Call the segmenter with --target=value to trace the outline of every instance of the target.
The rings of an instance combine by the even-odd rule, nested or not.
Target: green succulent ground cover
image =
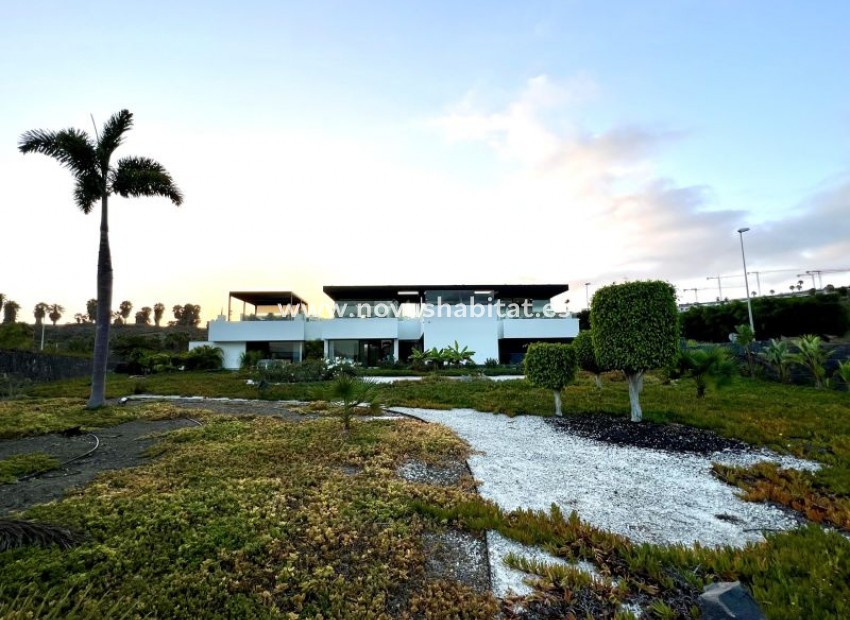
[[[449,489],[405,482],[394,471],[408,457],[427,461],[465,454],[466,447],[445,428],[411,422],[359,422],[346,434],[335,419],[291,423],[269,418],[238,420],[216,416],[204,426],[173,432],[156,450],[158,457],[147,466],[105,474],[79,494],[28,511],[27,518],[61,524],[86,534],[86,541],[70,550],[26,547],[0,554],[0,618],[18,618],[40,608],[49,617],[110,617],[116,610],[128,617],[281,617],[330,618],[439,617],[448,609],[461,617],[490,618],[495,612],[495,601],[455,582],[428,578],[421,535],[425,527],[440,527],[412,511],[412,500],[447,506],[450,496],[473,498],[471,487]]]
[[[13,483],[23,476],[47,471],[56,468],[59,464],[58,460],[45,453],[36,452],[34,453],[24,454],[11,456],[0,460],[0,484],[9,483]]]
[[[471,530],[495,529],[519,541],[543,545],[561,557],[590,559],[619,584],[585,584],[578,575],[543,566],[524,566],[541,576],[536,597],[541,608],[558,610],[579,591],[598,601],[604,617],[622,616],[611,602],[643,597],[652,618],[687,616],[687,595],[712,579],[741,579],[750,587],[770,618],[842,618],[850,616],[850,541],[815,524],[794,532],[769,534],[766,542],[738,550],[636,545],[559,513],[504,513],[471,494],[402,482],[392,468],[406,454],[426,459],[463,449],[447,432],[430,435],[435,427],[400,422],[356,423],[348,436],[337,419],[289,424],[273,420],[215,420],[205,428],[182,430],[168,439],[159,459],[146,467],[105,475],[78,497],[30,511],[28,516],[89,530],[90,540],[72,551],[28,549],[0,554],[0,601],[14,593],[18,601],[0,612],[37,609],[43,600],[57,600],[80,615],[107,612],[112,604],[132,615],[191,615],[208,600],[225,614],[270,615],[278,610],[304,617],[338,617],[381,609],[389,615],[417,614],[429,617],[491,616],[493,601],[474,597],[448,582],[411,587],[399,594],[385,581],[358,583],[369,603],[338,579],[343,563],[359,567],[346,575],[398,569],[421,577],[424,560],[417,536],[424,528],[450,525]],[[743,470],[718,468],[717,473],[753,500],[783,502],[816,521],[847,528],[850,491],[850,397],[845,393],[740,378],[729,387],[696,400],[693,381],[668,383],[649,375],[642,396],[645,420],[689,424],[821,462],[825,468],[816,474],[791,474],[767,466]],[[446,408],[467,407],[510,414],[551,415],[551,392],[517,381],[428,379],[379,387],[385,404]],[[105,415],[106,419],[88,418],[83,425],[119,423],[130,409],[84,412],[81,400],[88,392],[84,381],[34,387],[29,399],[0,404],[0,432],[12,425],[15,434],[46,432],[74,416]],[[144,390],[150,393],[258,397],[240,373],[182,373],[145,378]],[[565,415],[629,414],[627,387],[620,376],[609,372],[600,391],[586,373],[564,391]],[[327,398],[327,384],[296,384],[269,388],[266,398],[316,400]],[[111,378],[108,389],[114,397],[133,392],[137,379]],[[325,559],[316,564],[298,564],[299,550],[310,549]],[[296,591],[305,593],[301,610],[283,605]],[[340,472],[347,463],[365,468],[355,477]],[[356,555],[351,546],[376,547],[375,555]],[[384,552],[382,545],[391,531],[397,544]],[[40,406],[36,421],[30,423],[26,410]],[[43,397],[60,395],[81,399],[57,402]],[[311,542],[304,532],[326,532]],[[284,575],[288,590],[274,591]],[[428,608],[429,596],[443,603]],[[41,420],[51,410],[52,422]]]

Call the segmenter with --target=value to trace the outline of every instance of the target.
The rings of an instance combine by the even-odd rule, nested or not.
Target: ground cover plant
[[[87,409],[82,398],[50,398],[46,399],[24,399],[0,401],[0,440],[29,436],[60,432],[72,429],[83,431],[112,426],[138,419],[151,420],[162,420],[185,416],[185,412],[168,403],[156,402],[144,403],[140,406],[129,408],[118,405],[104,407],[94,410]]]
[[[26,517],[84,533],[84,541],[70,549],[24,547],[0,553],[0,617],[29,617],[34,611],[48,609],[52,617],[107,617],[118,608],[125,617],[195,618],[213,613],[226,617],[303,617],[320,618],[444,617],[447,609],[459,617],[491,618],[497,604],[489,595],[477,593],[457,582],[427,575],[421,536],[425,529],[442,527],[416,515],[409,507],[414,500],[447,506],[450,496],[473,498],[472,486],[445,488],[407,482],[396,476],[396,468],[411,457],[426,462],[464,456],[467,448],[445,428],[408,421],[360,422],[341,434],[339,419],[326,419],[293,423],[272,418],[240,419],[213,417],[205,426],[177,431],[156,448],[157,458],[147,466],[105,474],[81,493],[28,511]]]
[[[717,468],[717,474],[742,489],[748,499],[783,503],[814,521],[846,528],[847,499],[850,495],[850,402],[846,393],[770,382],[745,377],[735,379],[728,388],[696,398],[694,380],[667,381],[663,375],[648,373],[642,398],[646,420],[658,423],[677,423],[715,430],[721,435],[818,461],[825,467],[814,474],[791,472],[765,467],[736,471]],[[770,617],[785,618],[790,608],[797,617],[843,618],[850,570],[846,539],[813,526],[798,532],[770,535],[767,542],[742,551],[640,547],[619,558],[631,558],[623,570],[633,575],[632,587],[650,592],[661,584],[655,603],[662,618],[665,605],[677,610],[691,599],[675,594],[693,591],[668,587],[658,580],[670,571],[696,575],[685,580],[694,589],[702,578],[740,578],[750,586]],[[446,378],[430,378],[420,381],[377,386],[379,397],[387,406],[466,407],[515,415],[551,415],[551,391],[530,386],[526,381],[455,380]],[[437,525],[447,522],[475,530],[491,527],[521,541],[549,544],[558,556],[569,557],[561,547],[574,549],[577,544],[534,536],[535,526],[506,527],[498,521],[517,517],[492,513],[493,507],[482,509],[477,499],[446,504],[419,497],[410,509]],[[605,374],[605,388],[598,390],[591,374],[580,373],[575,383],[564,390],[563,407],[565,415],[581,416],[599,413],[628,416],[627,385],[621,373]],[[256,396],[256,389],[245,385],[246,374],[221,372],[217,373],[183,373],[146,378],[146,392]],[[553,574],[548,568],[540,590],[541,606],[562,610],[572,578]],[[310,400],[326,399],[329,382],[272,386],[269,398]],[[601,534],[583,538],[579,547],[594,557],[605,557],[616,544]],[[67,382],[57,385],[32,387],[30,394],[76,391],[80,409],[87,389],[83,382]],[[134,380],[127,378],[109,382],[112,387],[131,389]],[[483,509],[488,520],[473,521],[464,511],[477,515]],[[15,406],[38,401],[18,400]]]
[[[45,453],[36,452],[34,453],[11,456],[0,460],[0,484],[5,483],[13,483],[23,476],[47,471],[53,469],[59,465],[58,460]]]

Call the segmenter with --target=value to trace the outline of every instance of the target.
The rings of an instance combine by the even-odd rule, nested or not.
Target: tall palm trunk
[[[91,409],[103,406],[105,401],[106,372],[109,348],[109,338],[113,281],[113,273],[108,232],[108,199],[105,191],[102,200],[102,209],[100,229],[100,237],[97,272],[97,306],[96,329],[92,373],[91,392],[87,407]]]

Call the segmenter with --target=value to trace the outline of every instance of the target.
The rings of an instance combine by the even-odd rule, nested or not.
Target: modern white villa
[[[308,303],[290,291],[260,292],[230,291],[227,313],[208,323],[208,342],[190,342],[190,348],[205,345],[220,347],[224,352],[224,368],[239,368],[241,355],[247,351],[261,351],[269,357],[297,362],[303,359],[307,341],[322,341],[325,358],[345,357],[370,367],[390,359],[406,362],[414,347],[423,350],[451,346],[456,342],[474,352],[473,360],[480,365],[490,358],[503,363],[515,363],[521,360],[527,345],[532,342],[567,342],[578,334],[578,320],[567,313],[554,311],[550,300],[568,291],[567,284],[324,286],[323,291],[330,299],[328,318],[308,315]],[[243,303],[239,320],[233,320],[233,300]],[[253,306],[254,313],[247,314],[248,306]]]

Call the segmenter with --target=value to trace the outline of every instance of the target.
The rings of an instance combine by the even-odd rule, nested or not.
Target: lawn
[[[230,616],[359,617],[402,616],[401,609],[426,617],[492,617],[493,600],[472,594],[454,582],[422,580],[426,563],[420,535],[425,529],[452,526],[473,531],[494,529],[522,542],[538,544],[567,559],[591,559],[619,583],[588,584],[578,575],[545,567],[524,566],[542,576],[534,604],[555,611],[578,589],[614,615],[610,602],[643,597],[652,617],[676,617],[671,610],[686,615],[689,596],[709,580],[740,579],[748,585],[771,618],[842,618],[850,616],[850,541],[813,524],[798,531],[769,535],[766,542],[741,549],[709,549],[636,545],[559,513],[504,513],[468,491],[407,483],[396,477],[394,467],[410,456],[429,461],[466,449],[445,430],[408,422],[360,422],[345,436],[338,420],[290,423],[269,419],[233,420],[217,417],[201,428],[178,431],[166,440],[158,459],[141,468],[104,475],[81,495],[31,510],[27,516],[87,531],[89,540],[69,552],[30,548],[0,554],[0,600],[15,598],[0,614],[37,608],[43,600],[56,599],[79,615],[103,615],[118,608],[130,616],[146,614],[191,617],[207,604]],[[818,474],[790,474],[774,468],[717,471],[753,499],[786,503],[817,521],[850,530],[850,394],[743,379],[698,401],[691,381],[668,384],[648,376],[642,400],[646,420],[694,425],[823,463]],[[430,379],[379,386],[385,404],[441,408],[466,407],[512,415],[552,415],[552,395],[520,381]],[[33,387],[27,399],[0,406],[0,432],[23,434],[53,430],[66,420],[86,426],[119,423],[131,409],[109,408],[100,420],[81,409],[87,382],[75,381]],[[146,378],[109,377],[108,390],[113,398],[135,392],[256,398],[259,394],[239,372],[165,374]],[[566,415],[628,414],[626,384],[612,373],[598,391],[587,375],[565,390],[563,404]],[[327,384],[295,384],[270,387],[264,398],[317,400],[326,397]],[[348,476],[346,466],[363,467],[361,474]],[[23,412],[41,407],[32,421]]]

